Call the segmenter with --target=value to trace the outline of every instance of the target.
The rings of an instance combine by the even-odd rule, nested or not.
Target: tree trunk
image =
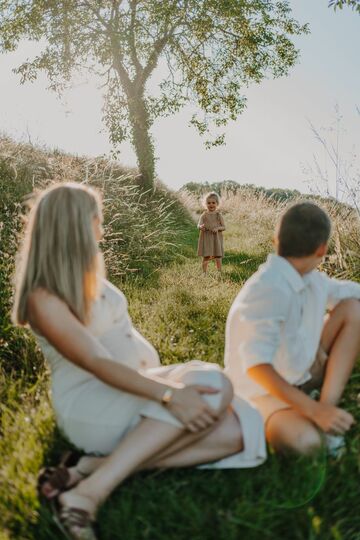
[[[133,96],[128,102],[130,123],[132,128],[132,142],[136,152],[140,176],[140,182],[143,187],[147,189],[153,189],[154,185],[155,169],[155,165],[154,148],[151,136],[149,131],[150,125],[149,117],[143,97],[144,96]]]

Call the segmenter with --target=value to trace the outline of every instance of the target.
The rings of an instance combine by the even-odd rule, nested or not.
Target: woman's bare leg
[[[215,260],[216,267],[219,272],[221,271],[222,267],[222,259],[220,257],[216,257]]]
[[[216,424],[199,433],[190,434],[183,429],[161,421],[146,418],[139,423],[119,444],[112,454],[103,460],[100,465],[92,475],[78,483],[75,488],[60,495],[60,502],[66,506],[74,506],[85,509],[91,512],[95,512],[96,508],[108,497],[112,490],[134,471],[143,468],[145,464],[165,450],[174,451],[190,444],[208,435],[209,431],[216,428]],[[232,386],[227,378],[221,373],[221,400],[217,411],[220,415],[225,412],[232,398]],[[206,454],[201,462],[205,462],[212,458]],[[178,443],[176,447],[171,448],[174,443]]]
[[[169,424],[151,419],[144,419],[119,445],[115,450],[90,477],[82,481],[73,489],[63,493],[60,497],[60,502],[66,506],[73,506],[87,510],[90,514],[95,514],[97,508],[123,480],[133,472],[144,469],[155,468],[185,467],[216,460],[240,451],[243,447],[242,434],[238,418],[230,411],[215,428],[201,439],[198,433],[185,435],[187,445],[185,449],[180,449],[167,457],[165,453],[161,458],[161,449],[168,449],[172,443],[180,438],[184,432],[180,429]],[[158,459],[152,462],[151,457],[158,454]]]
[[[349,299],[339,303],[331,313],[324,326],[321,339],[321,343],[325,351],[329,353],[324,380],[321,391],[320,401],[334,405],[337,405],[343,393],[346,384],[350,376],[356,360],[360,351],[360,301],[353,299]]]
[[[212,408],[215,408],[219,416],[219,421],[199,434],[195,434],[185,433],[184,436],[155,456],[152,456],[151,463],[154,463],[164,458],[174,454],[178,454],[182,450],[188,446],[197,443],[200,439],[204,439],[208,437],[208,435],[222,423],[225,417],[229,412],[229,407],[231,404],[233,397],[233,388],[229,379],[222,372],[215,372],[219,378],[216,384],[207,379],[207,383],[216,387],[220,384],[221,386],[221,401],[216,407],[212,402],[211,404]],[[189,372],[181,375],[176,379],[179,381],[185,382],[185,384],[200,383],[199,376],[203,377],[203,375],[195,368],[193,372]],[[206,456],[204,456],[204,463],[206,460]]]
[[[146,469],[157,468],[166,468],[187,467],[208,462],[215,461],[222,458],[241,451],[244,446],[241,426],[235,413],[229,408],[214,429],[202,438],[195,441],[193,435],[185,436],[179,441],[156,456],[142,467]],[[184,444],[186,438],[188,444]]]
[[[137,470],[144,470],[158,468],[166,468],[187,467],[203,463],[214,461],[235,453],[240,452],[243,448],[243,440],[241,428],[238,420],[234,412],[229,408],[214,429],[212,428],[198,434],[186,434],[177,441],[139,467]],[[69,470],[73,483],[83,480],[84,474],[89,475],[99,468],[107,457],[100,457],[84,456],[80,461],[78,466]],[[80,468],[81,476],[76,473]],[[74,469],[74,475],[72,475],[72,469]]]
[[[94,515],[97,507],[108,497],[115,487],[154,455],[164,449],[183,435],[183,429],[161,421],[146,418],[139,423],[119,444],[112,454],[106,458],[92,475],[78,483],[76,487],[61,494],[59,498],[61,505],[81,508]]]

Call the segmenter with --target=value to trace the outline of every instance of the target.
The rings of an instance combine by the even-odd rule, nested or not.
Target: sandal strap
[[[50,473],[46,480],[54,489],[61,490],[65,489],[70,478],[70,475],[67,468],[62,465],[54,468],[49,468]]]
[[[92,526],[92,520],[89,513],[85,510],[73,507],[62,507],[59,514],[59,517],[62,524],[69,532],[72,536],[78,540],[97,540]]]
[[[71,507],[64,507],[61,509],[60,516],[64,523],[70,526],[75,526],[84,527],[91,523],[91,520],[88,512],[82,509]]]
[[[70,477],[69,471],[67,469],[64,465],[60,465],[57,467],[48,467],[42,470],[40,474],[38,479],[38,483],[40,487],[46,483],[50,484],[53,489],[61,490],[65,489]]]
[[[47,467],[41,470],[38,479],[38,491],[41,493],[42,486],[47,483],[55,490],[60,491],[64,491],[67,487],[70,479],[70,475],[68,469],[70,467],[76,467],[78,462],[83,455],[82,453],[74,451],[69,451],[64,453],[60,462],[56,467]],[[89,475],[79,470],[78,473],[84,478]]]

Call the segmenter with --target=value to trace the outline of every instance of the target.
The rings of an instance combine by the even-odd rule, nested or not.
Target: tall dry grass
[[[356,209],[351,206],[337,202],[333,199],[314,196],[300,196],[290,201],[280,201],[263,193],[257,193],[250,189],[244,189],[234,194],[232,191],[222,193],[220,209],[223,214],[227,225],[226,240],[226,251],[239,250],[252,255],[265,254],[273,250],[273,238],[276,225],[282,213],[291,205],[304,200],[311,200],[326,210],[330,216],[332,223],[332,233],[329,245],[328,255],[322,265],[323,269],[333,276],[360,281],[360,220]],[[202,197],[186,191],[179,191],[179,197],[181,201],[189,210],[196,220],[204,209],[202,205]]]
[[[135,171],[126,169],[117,163],[100,158],[94,159],[69,155],[58,151],[52,151],[27,144],[18,144],[6,137],[1,137],[0,142],[0,347],[0,376],[23,373],[23,380],[36,380],[42,361],[35,348],[33,339],[22,331],[12,326],[10,318],[13,290],[13,278],[15,257],[19,244],[28,202],[33,194],[54,182],[85,182],[99,189],[103,194],[105,225],[105,257],[108,273],[111,279],[124,277],[134,273],[148,274],[175,257],[184,232],[193,226],[191,219],[175,196],[159,184],[153,192],[145,192],[135,181]],[[6,390],[7,384],[1,384],[0,397]]]

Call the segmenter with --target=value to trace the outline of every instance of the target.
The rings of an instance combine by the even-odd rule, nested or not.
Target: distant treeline
[[[302,194],[297,190],[277,188],[266,188],[257,186],[248,183],[244,184],[239,184],[238,182],[231,180],[226,180],[224,181],[211,183],[207,182],[189,182],[182,186],[181,190],[186,190],[196,195],[200,196],[210,191],[214,191],[220,194],[220,195],[225,192],[235,194],[242,191],[253,191],[255,194],[264,195],[277,201],[288,201],[297,198]]]

